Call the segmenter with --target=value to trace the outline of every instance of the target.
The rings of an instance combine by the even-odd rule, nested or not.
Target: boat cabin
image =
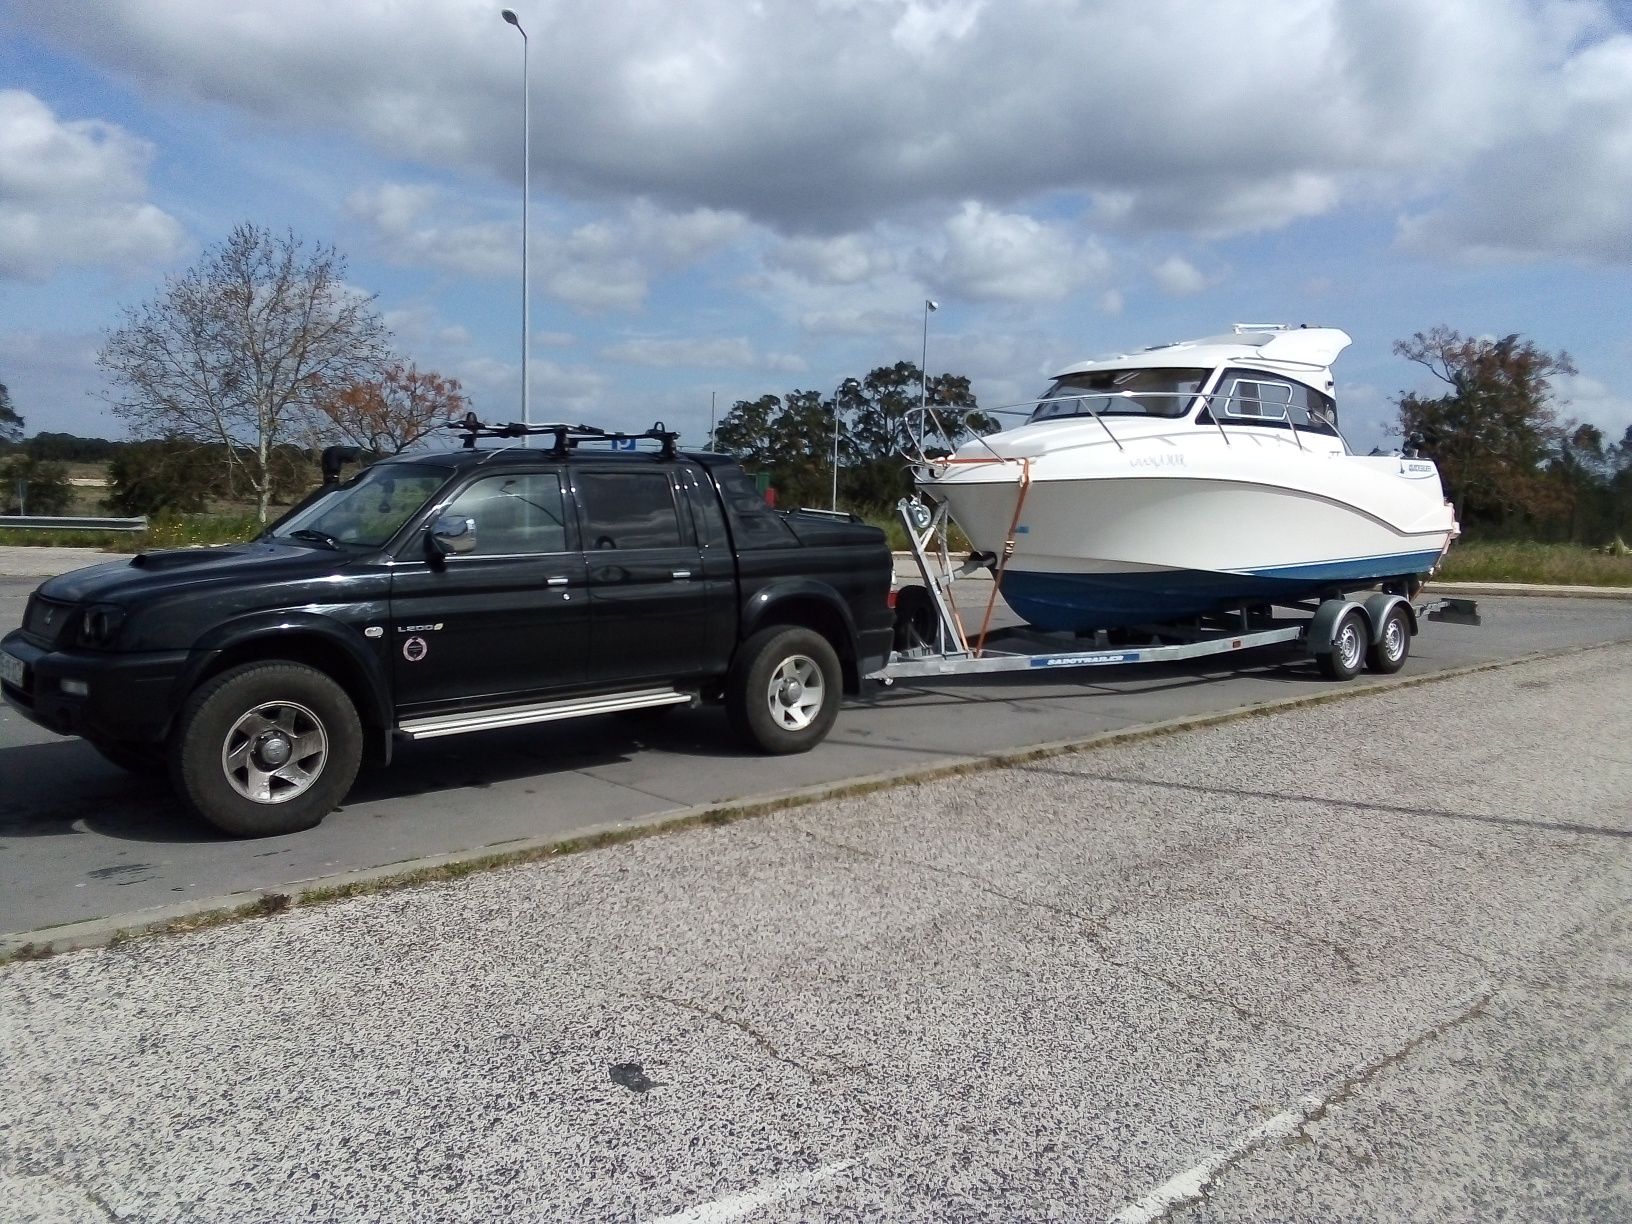
[[[1187,419],[1198,425],[1223,428],[1242,425],[1287,429],[1339,438],[1330,364],[1351,339],[1339,329],[1238,324],[1235,334],[1155,347],[1144,352],[1080,364],[1061,372],[1038,400],[1027,423],[1082,416],[1134,416]]]

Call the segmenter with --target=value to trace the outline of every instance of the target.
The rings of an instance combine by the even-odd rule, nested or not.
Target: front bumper
[[[0,679],[0,694],[8,705],[33,722],[56,733],[103,740],[152,743],[163,739],[177,710],[181,681],[191,656],[189,651],[151,652],[128,654],[42,648],[15,631],[0,640],[0,650],[22,663],[20,683]]]

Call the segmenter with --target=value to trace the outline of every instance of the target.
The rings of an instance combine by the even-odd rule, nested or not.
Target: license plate
[[[25,669],[24,661],[0,650],[0,680],[19,688],[23,687],[23,681]]]

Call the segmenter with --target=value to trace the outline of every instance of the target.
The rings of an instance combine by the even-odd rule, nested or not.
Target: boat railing
[[[1285,388],[1288,399],[1269,398],[1233,388],[1227,392],[1157,391],[1129,390],[1054,396],[977,409],[983,415],[1038,421],[1090,416],[1119,450],[1126,448],[1105,417],[1148,417],[1177,420],[1189,417],[1198,399],[1206,406],[1210,420],[1226,445],[1232,444],[1226,424],[1284,423],[1298,449],[1305,449],[1302,432],[1310,427],[1307,421],[1301,430],[1290,402],[1290,388]],[[960,445],[932,405],[924,405],[907,410],[907,441],[902,451],[911,462],[925,466],[946,461],[927,456],[926,441],[953,451]],[[974,434],[970,440],[980,443],[996,462],[1008,459],[990,446],[980,434]],[[1335,431],[1335,423],[1322,416],[1320,420]],[[972,462],[988,462],[985,458],[971,457]]]

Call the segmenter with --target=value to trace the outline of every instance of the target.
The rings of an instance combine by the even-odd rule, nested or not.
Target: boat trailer
[[[995,578],[988,594],[966,605],[972,614],[979,603],[979,628],[973,631],[953,590],[958,582],[984,569],[1000,569],[994,556],[979,553],[955,564],[948,539],[947,505],[903,498],[897,508],[922,585],[905,585],[895,594],[896,642],[886,665],[871,677],[888,686],[896,680],[1185,661],[1282,644],[1301,644],[1329,678],[1347,680],[1363,669],[1391,674],[1403,666],[1421,619],[1476,625],[1480,623],[1476,601],[1457,598],[1412,600],[1416,592],[1384,589],[1286,605],[1302,614],[1285,617],[1266,605],[1254,604],[1176,623],[1142,625],[1084,636],[1044,631],[1029,626],[991,627],[999,593]]]

